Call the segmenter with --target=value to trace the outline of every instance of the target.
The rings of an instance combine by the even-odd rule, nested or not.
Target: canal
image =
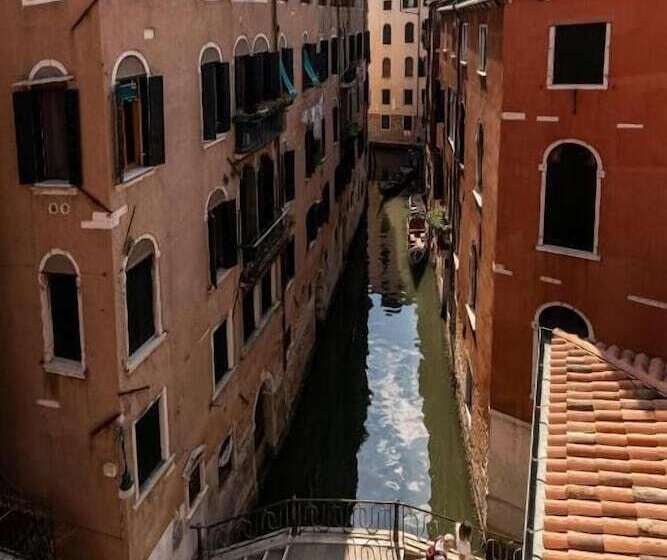
[[[287,439],[270,467],[264,482],[259,502],[266,504],[288,497],[351,498],[373,500],[395,500],[422,507],[455,519],[475,519],[450,374],[445,337],[434,275],[428,266],[420,277],[413,276],[407,261],[405,236],[406,198],[382,199],[375,183],[370,183],[367,213],[354,242],[327,321],[321,328],[311,372],[308,377]]]

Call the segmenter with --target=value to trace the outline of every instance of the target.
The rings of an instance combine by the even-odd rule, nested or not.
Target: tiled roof
[[[586,341],[556,329],[553,334],[543,374],[540,416],[539,445],[534,517],[535,539],[538,544],[532,551],[545,560],[607,560],[667,558],[667,384],[664,361]]]

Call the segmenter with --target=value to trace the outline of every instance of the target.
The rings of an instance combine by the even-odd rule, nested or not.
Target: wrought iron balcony
[[[282,99],[277,102],[262,107],[256,112],[251,114],[243,113],[239,113],[234,117],[235,129],[235,150],[237,154],[243,154],[260,149],[279,136],[283,130],[284,126],[284,121],[283,117],[284,109],[288,103],[283,103]]]
[[[243,264],[242,279],[243,284],[253,285],[260,277],[281,251],[287,239],[289,231],[289,217],[288,208],[280,210],[276,218],[271,225],[252,242],[247,244],[242,245]]]

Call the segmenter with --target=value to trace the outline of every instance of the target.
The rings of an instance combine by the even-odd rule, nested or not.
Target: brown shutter
[[[14,116],[19,180],[20,184],[31,184],[38,181],[37,166],[38,155],[37,144],[38,135],[36,107],[36,91],[18,91],[13,93]]]
[[[217,63],[212,62],[201,65],[201,100],[202,106],[203,136],[204,140],[215,140],[217,133],[217,118],[216,114],[217,108],[216,75],[216,67]]]

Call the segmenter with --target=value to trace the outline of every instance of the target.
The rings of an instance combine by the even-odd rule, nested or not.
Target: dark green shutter
[[[217,108],[216,75],[216,67],[217,63],[212,62],[201,65],[201,95],[203,128],[203,136],[204,140],[214,140],[217,135],[217,118],[216,114]]]
[[[230,268],[234,266],[238,263],[237,217],[236,203],[234,199],[222,203],[221,208],[221,215],[223,235],[223,246],[222,263],[225,268]]]
[[[246,88],[246,73],[249,56],[247,55],[235,57],[235,95],[237,111],[242,110],[247,113],[251,111],[248,110],[248,98]]]
[[[163,83],[163,76],[153,76],[148,79],[148,91],[149,103],[148,109],[149,119],[149,130],[147,152],[147,165],[152,166],[159,165],[165,163],[165,137],[164,114]]]
[[[73,185],[82,185],[81,147],[80,130],[79,97],[78,90],[66,90],[65,95],[65,103],[66,123],[69,181]]]
[[[231,103],[230,80],[230,74],[229,63],[218,63],[216,67],[217,77],[217,101],[218,105],[217,112],[217,133],[223,133],[229,131],[231,127]]]
[[[248,91],[248,108],[250,113],[255,112],[257,105],[264,99],[264,65],[265,53],[260,53],[249,57],[249,72],[247,76],[247,82],[246,86]]]
[[[37,182],[37,143],[38,133],[36,117],[36,93],[32,91],[18,91],[13,93],[14,116],[19,180],[20,184],[31,184]]]
[[[336,76],[339,72],[339,45],[338,38],[336,37],[331,39],[331,74]]]
[[[276,52],[270,52],[263,55],[264,60],[263,64],[264,72],[264,88],[265,92],[264,97],[265,100],[272,100],[280,97],[281,89],[281,85],[279,65],[280,61],[280,53]]]

